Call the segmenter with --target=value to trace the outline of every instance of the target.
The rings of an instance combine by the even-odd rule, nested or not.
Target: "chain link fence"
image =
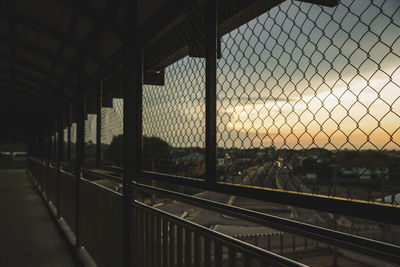
[[[222,37],[221,42],[222,57],[218,62],[218,113],[217,117],[218,173],[220,181],[317,194],[400,204],[399,150],[400,146],[400,38],[400,5],[398,1],[357,1],[340,1],[339,5],[332,8],[296,1],[286,1],[262,15]]]
[[[88,164],[92,164],[95,162],[96,156],[96,140],[97,132],[96,128],[97,120],[97,115],[95,114],[88,114],[84,124],[85,125],[84,134],[84,153],[85,163]]]
[[[400,14],[398,1],[357,1],[342,1],[333,8],[297,1],[285,1],[258,17],[223,36],[221,40],[221,58],[217,60],[217,164],[219,181],[293,191],[399,204],[400,181],[398,161],[400,157],[400,72],[398,64],[400,53]],[[144,169],[154,171],[200,178],[204,175],[205,99],[204,60],[199,58],[186,57],[165,68],[165,86],[145,85],[143,95],[143,141]]]
[[[71,163],[75,163],[76,161],[76,149],[77,125],[75,122],[73,122],[70,127],[71,135],[71,142],[70,146],[71,152],[70,150]]]
[[[111,165],[122,166],[122,159],[123,151],[122,153],[123,135],[123,99],[115,98],[112,101],[112,107],[101,107],[101,151],[102,163]]]
[[[63,130],[63,160],[64,162],[67,161],[68,157],[68,127],[65,127]]]
[[[205,170],[205,93],[204,89],[205,79],[205,59],[185,57],[169,66],[165,70],[165,85],[161,86],[155,85],[144,85],[143,90],[143,164],[144,170],[193,177],[203,177]]]

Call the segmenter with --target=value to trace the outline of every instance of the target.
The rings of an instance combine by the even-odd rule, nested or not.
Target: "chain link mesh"
[[[96,154],[96,139],[97,133],[96,129],[97,119],[97,115],[95,114],[88,114],[87,120],[85,120],[84,139],[84,151],[85,163],[91,163],[95,162]]]
[[[64,162],[67,161],[68,156],[68,152],[67,148],[68,144],[68,127],[67,127],[63,129],[63,160]]]
[[[144,85],[143,92],[143,162],[145,170],[160,172],[178,175],[196,177],[203,177],[205,169],[205,156],[204,152],[205,142],[205,93],[204,89],[205,77],[205,63],[204,59],[186,57],[165,68],[165,86],[148,85]]]
[[[70,128],[71,134],[71,142],[70,149],[71,149],[70,153],[71,161],[72,163],[76,161],[76,149],[77,125],[76,123],[72,123],[71,126],[71,130]]]
[[[218,62],[218,107],[217,126],[219,180],[235,183],[357,199],[383,201],[399,205],[400,179],[399,175],[400,119],[400,71],[399,67],[400,45],[400,14],[398,1],[357,1],[341,1],[339,5],[333,8],[295,1],[286,1],[262,15],[222,37],[222,57]]]
[[[101,107],[101,142],[102,160],[104,164],[109,164],[113,165],[122,166],[122,156],[123,126],[123,99],[113,99],[113,107]]]

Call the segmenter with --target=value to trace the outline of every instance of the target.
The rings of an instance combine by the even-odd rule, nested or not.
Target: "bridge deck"
[[[24,170],[0,170],[0,266],[30,266],[53,267],[76,266],[69,252],[67,244],[60,236],[54,224],[41,199],[35,190],[32,183]]]

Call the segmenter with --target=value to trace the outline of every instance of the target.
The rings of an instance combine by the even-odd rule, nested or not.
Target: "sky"
[[[222,57],[217,61],[217,139],[219,147],[269,147],[301,149],[318,146],[330,149],[400,149],[400,1],[394,0],[349,0],[343,1],[336,7],[331,8],[294,1],[287,1],[221,38]],[[187,147],[205,147],[205,59],[186,57],[166,68],[166,86],[144,86],[143,99],[143,135],[160,137],[174,146]],[[103,121],[106,126],[103,130],[102,143],[109,143],[114,135],[122,133],[122,100],[114,99],[114,109],[103,108]]]

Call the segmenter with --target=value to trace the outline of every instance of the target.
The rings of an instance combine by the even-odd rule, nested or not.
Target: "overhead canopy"
[[[74,0],[5,0],[0,2],[0,123],[10,120],[14,114],[25,114],[18,119],[20,126],[53,115],[53,111],[64,103],[70,102],[77,90],[86,90],[95,86],[99,78],[110,77],[110,73],[117,73],[109,67],[116,64],[123,53],[124,44],[127,38],[141,39],[144,44],[145,70],[145,83],[163,85],[165,67],[186,55],[200,57],[204,55],[203,25],[204,21],[204,0],[189,1],[177,0],[166,1],[160,0],[138,0],[138,19],[139,29],[137,36],[133,36],[134,30],[124,28],[124,0],[92,0],[88,1]],[[283,1],[247,0],[238,1],[226,0],[219,0],[218,16],[219,20],[218,33],[222,35],[268,10]]]

